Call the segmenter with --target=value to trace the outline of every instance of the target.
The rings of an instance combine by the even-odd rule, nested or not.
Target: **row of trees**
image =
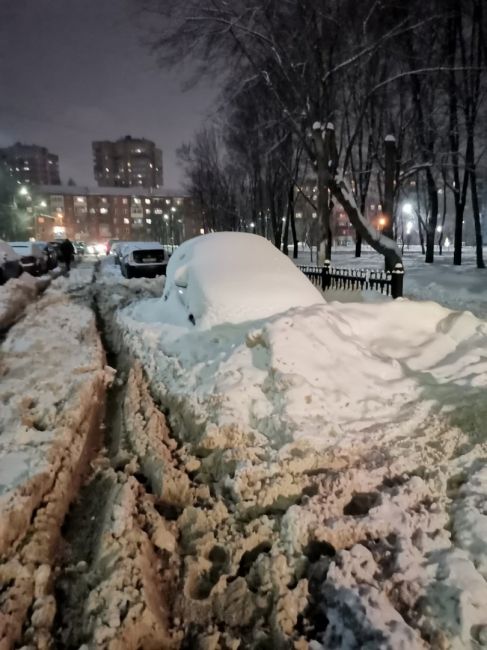
[[[167,0],[138,0],[153,27],[153,47],[162,64],[174,65],[190,58],[197,63],[197,75],[220,75],[223,81],[218,119],[179,152],[192,189],[203,208],[207,229],[238,228],[241,221],[257,223],[264,214],[275,242],[288,241],[289,229],[295,236],[294,203],[305,177],[315,176],[317,189],[315,205],[321,258],[331,257],[331,217],[334,204],[342,207],[356,231],[356,255],[360,255],[362,239],[384,255],[388,269],[402,261],[393,239],[399,235],[398,205],[414,191],[419,223],[425,234],[426,261],[433,262],[436,236],[446,211],[437,198],[450,196],[454,209],[454,264],[461,264],[465,205],[470,198],[475,227],[478,266],[483,268],[481,216],[479,204],[477,170],[483,151],[486,116],[485,103],[487,48],[487,17],[482,0],[411,0],[406,3],[389,0],[234,0],[188,0],[182,4]],[[370,196],[378,197],[384,212],[384,232],[377,232],[367,220],[365,207]]]

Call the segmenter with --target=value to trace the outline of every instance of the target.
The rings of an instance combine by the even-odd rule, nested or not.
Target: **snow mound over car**
[[[217,436],[222,427],[265,436],[271,445],[278,448],[288,442],[305,439],[321,446],[352,437],[382,440],[386,435],[399,436],[420,426],[429,414],[443,412],[465,421],[472,421],[471,402],[484,402],[487,382],[487,325],[470,314],[452,312],[434,303],[412,303],[408,301],[371,305],[325,303],[293,308],[274,316],[236,324],[223,323],[204,330],[154,322],[154,299],[137,303],[120,312],[119,320],[128,343],[150,368],[155,380],[161,382],[175,413],[182,414],[183,422],[197,423],[186,435],[192,439]],[[247,293],[252,301],[253,286],[249,285]],[[243,292],[240,298],[244,306],[246,298]]]
[[[197,237],[182,244],[171,257],[167,269],[167,279],[163,298],[164,304],[161,310],[155,312],[155,318],[182,325],[196,325],[200,330],[223,323],[236,323],[268,317],[295,307],[304,307],[324,302],[323,297],[285,255],[280,252],[267,240],[259,236],[246,233],[224,232]]]

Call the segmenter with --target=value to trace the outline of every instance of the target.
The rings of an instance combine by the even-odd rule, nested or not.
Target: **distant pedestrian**
[[[61,260],[64,264],[68,273],[75,256],[75,250],[73,245],[70,240],[66,238],[59,244],[59,249],[61,253]]]

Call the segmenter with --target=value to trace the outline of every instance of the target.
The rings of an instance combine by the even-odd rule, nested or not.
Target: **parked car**
[[[122,246],[119,256],[122,275],[127,278],[138,277],[154,277],[157,275],[165,275],[167,264],[167,255],[162,245],[156,242],[129,242]]]
[[[19,277],[22,272],[22,269],[19,256],[10,245],[0,240],[0,286],[10,279]]]
[[[47,269],[52,270],[58,266],[58,260],[59,256],[58,253],[57,242],[43,242],[39,241],[35,243],[38,243],[44,247],[44,251],[47,256]]]
[[[120,260],[121,252],[122,248],[132,242],[124,241],[116,241],[112,246],[110,251],[110,255],[114,257],[114,262],[116,265],[120,265]]]
[[[106,245],[106,255],[110,255],[114,244],[115,244],[121,240],[115,239],[109,239]]]
[[[48,256],[43,243],[26,241],[27,242],[9,242],[11,246],[20,258],[20,263],[23,271],[27,272],[33,275],[41,275],[47,272],[48,268]]]
[[[79,256],[83,256],[86,252],[86,246],[85,242],[81,241],[72,241],[73,245],[75,249],[75,254]]]

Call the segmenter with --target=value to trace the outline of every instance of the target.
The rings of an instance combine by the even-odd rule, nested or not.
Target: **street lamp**
[[[407,202],[408,203],[404,203],[402,207],[402,212],[407,215],[412,215],[413,213],[413,207],[411,203]]]
[[[28,196],[29,193],[28,192],[27,188],[25,186],[21,186],[19,190],[19,194],[22,196]]]

